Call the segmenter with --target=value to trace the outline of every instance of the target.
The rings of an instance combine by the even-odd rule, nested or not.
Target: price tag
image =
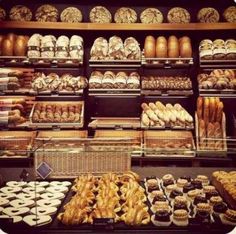
[[[114,230],[114,218],[95,218],[93,224],[93,228],[96,230]]]
[[[45,179],[51,174],[53,170],[52,169],[46,162],[42,162],[37,168],[36,171],[39,176],[43,179]]]

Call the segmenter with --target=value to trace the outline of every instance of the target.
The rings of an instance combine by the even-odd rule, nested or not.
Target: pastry
[[[186,9],[178,7],[175,7],[170,10],[169,11],[167,15],[167,19],[169,23],[189,23],[190,21],[190,15],[188,11]]]
[[[236,6],[231,6],[227,8],[224,10],[223,16],[224,18],[227,22],[235,23],[236,21]]]
[[[46,5],[41,5],[41,6],[37,8],[35,15],[36,21],[43,22],[57,22],[59,17],[58,11],[53,5],[45,4]]]
[[[199,195],[200,195],[200,191],[197,189],[193,189],[195,190],[192,190],[187,193],[187,197],[188,197],[190,201],[194,201],[195,197]]]
[[[170,184],[165,187],[165,191],[168,195],[169,194],[174,190],[177,189],[177,185],[175,184]]]
[[[197,17],[199,22],[204,23],[215,23],[219,21],[220,17],[218,12],[215,8],[207,7],[208,8],[203,8],[198,12]]]
[[[7,215],[11,217],[14,216],[18,216],[26,214],[31,210],[27,207],[22,207],[18,208],[12,207],[8,207],[6,208],[2,211],[2,212]]]
[[[10,11],[9,16],[10,20],[17,21],[31,21],[32,17],[32,13],[30,9],[28,7],[21,5],[17,5],[13,7],[12,7]]]
[[[196,179],[194,180],[201,181],[203,185],[208,185],[209,184],[209,180],[207,176],[203,175],[197,175]],[[210,188],[212,188],[211,186]]]
[[[28,215],[24,217],[23,220],[26,223],[30,226],[42,226],[50,223],[51,221],[52,223],[52,218],[48,215]]]
[[[132,8],[122,7],[118,9],[115,13],[114,17],[114,21],[117,23],[135,23],[137,20],[137,14]]]
[[[169,197],[172,199],[173,199],[178,196],[183,196],[183,193],[179,190],[177,189],[173,189],[175,190],[171,190],[173,191],[171,192]]]
[[[180,176],[180,179],[184,179],[188,181],[189,182],[191,182],[192,179],[191,176],[185,176],[187,175],[184,176]]]
[[[210,213],[206,211],[197,210],[195,217],[198,222],[203,223],[209,223],[211,218],[210,215]]]
[[[112,36],[114,37],[110,37],[109,42],[109,46],[108,55],[109,59],[114,60],[123,60],[125,57],[125,51],[123,42],[121,38],[117,36]]]
[[[50,200],[41,199],[37,201],[36,200],[36,204],[41,207],[58,207],[61,203],[62,202],[58,199]]]
[[[0,21],[4,21],[6,18],[6,11],[2,8],[0,6]]]
[[[216,204],[222,203],[223,201],[221,197],[219,196],[214,196],[210,198],[210,205],[214,206]]]
[[[214,214],[216,214],[225,213],[227,209],[227,205],[225,203],[221,202],[222,203],[218,202],[220,203],[215,203],[213,206],[213,210]]]
[[[219,193],[215,190],[211,190],[213,191],[207,191],[206,194],[206,198],[209,199],[213,197],[218,197],[219,195]]]
[[[36,216],[48,215],[52,215],[56,213],[57,209],[56,207],[35,207],[33,208],[29,211],[33,214],[38,215]]]
[[[157,212],[153,215],[151,219],[153,224],[156,226],[169,226],[171,223],[170,217],[170,213],[166,210],[157,210]]]
[[[150,193],[155,190],[159,190],[159,188],[158,181],[154,179],[149,179],[149,181],[148,179],[146,183],[147,185],[147,191]]]
[[[234,223],[236,223],[236,211],[232,209],[227,209],[224,215],[224,218],[228,221]]]
[[[162,23],[163,21],[163,14],[156,8],[148,8],[144,10],[143,10],[140,15],[140,20],[142,23],[149,24]]]
[[[102,6],[97,6],[92,9],[91,10],[89,14],[89,16],[90,22],[95,23],[111,23],[112,21],[112,16],[109,10],[106,8]]]
[[[26,199],[28,200],[14,199],[16,200],[12,200],[10,203],[11,206],[15,208],[27,207],[31,207],[36,203],[32,200]]]
[[[177,181],[177,186],[180,188],[182,188],[189,182],[185,179],[180,179],[180,177]]]
[[[196,189],[202,189],[202,181],[198,179],[199,180],[194,179],[196,180],[192,180],[191,183]]]
[[[173,223],[178,226],[187,226],[188,224],[188,212],[186,210],[182,209],[177,209],[179,210],[175,210],[173,213]]]
[[[102,60],[106,59],[108,55],[109,47],[108,43],[106,39],[102,37],[98,37],[100,38],[97,38],[94,42],[92,47],[90,51],[90,55],[92,60]]]
[[[188,193],[190,191],[195,189],[195,187],[190,183],[188,183],[184,185],[183,189],[183,193]]]
[[[68,7],[66,8],[62,11],[62,12],[60,16],[61,21],[64,22],[73,23],[77,23],[82,22],[83,18],[82,12],[77,8],[75,7]]]
[[[197,195],[194,199],[193,205],[194,204],[196,206],[198,205],[196,204],[203,203],[207,203],[207,198],[201,195]]]

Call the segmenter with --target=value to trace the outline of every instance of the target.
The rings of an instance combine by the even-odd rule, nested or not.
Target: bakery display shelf
[[[16,90],[2,90],[0,91],[0,95],[30,95],[30,90],[31,89],[27,88],[21,87],[23,88],[20,88]]]
[[[200,68],[209,68],[213,69],[214,68],[236,68],[236,60],[222,60],[224,59],[220,60],[206,60],[200,59],[199,63]]]
[[[236,89],[220,89],[222,90],[218,89],[199,89],[199,95],[205,97],[212,97],[229,98],[236,98]]]
[[[136,68],[141,67],[141,60],[108,60],[94,60],[90,59],[89,62],[89,66],[91,67],[104,68],[108,69],[109,68]]]
[[[142,66],[144,66],[150,68],[183,68],[190,67],[192,64],[193,66],[193,58],[145,58],[143,54],[142,59]]]
[[[223,130],[223,135],[221,139],[215,138],[206,138],[200,137],[199,132],[199,123],[197,115],[197,113],[195,113],[195,121],[196,145],[196,152],[199,157],[203,156],[216,157],[226,157],[227,155],[227,149],[226,130],[226,119],[225,114],[223,111],[221,126],[222,132]],[[210,141],[214,145],[216,140],[221,142],[222,147],[221,149],[219,148],[205,146],[204,148],[200,147],[200,142],[206,143],[206,141],[208,145]]]
[[[0,56],[0,67],[4,67],[5,65],[5,67],[9,66],[9,67],[13,66],[11,67],[25,66],[30,65],[30,63],[27,57],[25,56]]]
[[[89,96],[140,96],[140,89],[89,89]]]
[[[98,128],[123,129],[136,129],[140,128],[140,118],[127,118],[103,117],[95,117],[97,118],[92,117],[92,121],[89,123],[88,127],[95,129]]]
[[[82,96],[84,91],[85,90],[81,89],[76,91],[49,91],[51,90],[45,91],[36,91],[32,89],[29,90],[29,95],[36,96]]]
[[[103,30],[111,31],[118,30],[131,31],[129,30],[136,31],[161,31],[165,30],[167,31],[171,30],[178,31],[192,31],[197,30],[201,31],[228,30],[235,30],[236,26],[236,23],[229,23],[225,22],[215,23],[192,23],[180,24],[178,23],[174,24],[168,23],[154,24],[132,23],[134,24],[120,23],[91,23],[87,22],[83,23],[76,23],[54,22],[40,22],[28,21],[24,22],[10,21],[1,21],[1,29],[31,29],[35,30],[36,29],[65,30],[69,31],[70,30],[74,30],[97,31],[105,31]]]
[[[159,90],[153,89],[155,90],[148,89],[150,90],[146,89],[142,89],[141,91],[141,95],[148,96],[161,96],[165,97],[172,96],[176,97],[181,96],[188,97],[192,95],[193,95],[193,90]]]

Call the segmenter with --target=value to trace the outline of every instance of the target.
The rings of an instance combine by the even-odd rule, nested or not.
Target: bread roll
[[[16,35],[13,33],[8,33],[6,36],[6,38],[13,42],[14,43],[16,39]]]
[[[17,56],[25,56],[27,51],[27,44],[25,38],[23,36],[19,36],[19,38],[18,36],[14,44],[14,55]]]
[[[2,43],[2,55],[5,56],[13,56],[13,42],[9,39],[4,39]]]
[[[198,97],[197,102],[197,115],[199,120],[203,118],[203,98],[202,97]]]
[[[167,58],[168,55],[166,54],[168,54],[167,41],[165,37],[158,37],[156,41],[156,57],[159,58]]]
[[[203,118],[205,122],[206,125],[208,125],[209,121],[209,98],[205,98],[204,101],[204,109]]]
[[[144,49],[144,53],[146,58],[153,58],[155,57],[156,47],[155,38],[152,36],[147,36],[145,39]]]
[[[179,40],[180,52],[180,56],[183,58],[191,58],[192,56],[192,50],[191,41],[189,37],[183,36],[185,37],[180,38]]]
[[[219,102],[217,106],[216,119],[215,117],[216,122],[217,122],[221,123],[222,119],[223,109],[223,103],[221,102]]]
[[[179,44],[178,39],[174,36],[170,36],[168,40],[168,57],[171,58],[178,58],[179,56]]]

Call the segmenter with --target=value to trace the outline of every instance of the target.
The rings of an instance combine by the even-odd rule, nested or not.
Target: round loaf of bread
[[[66,8],[62,11],[62,12],[60,16],[61,21],[64,22],[73,23],[82,22],[83,16],[82,17],[82,13],[78,8],[74,7],[68,7]]]
[[[225,10],[223,14],[224,19],[228,22],[235,23],[236,23],[236,6],[231,6],[226,9]]]
[[[189,23],[191,19],[190,14],[186,9],[178,7],[173,7],[175,8],[170,9],[169,13],[168,11],[167,19],[169,23]]]
[[[152,36],[148,36],[145,38],[144,49],[144,54],[146,58],[154,58],[156,54],[156,45],[155,38]]]
[[[57,22],[59,16],[57,8],[52,5],[46,4],[45,5],[41,5],[36,11],[35,15],[36,21],[43,22]]]
[[[17,56],[25,56],[27,51],[27,44],[26,40],[23,36],[19,36],[19,38],[18,36],[14,44],[14,55]]]
[[[17,5],[12,7],[9,14],[9,18],[14,21],[30,21],[32,18],[32,14],[31,10],[27,7],[22,5]]]
[[[147,24],[162,23],[163,21],[163,15],[158,9],[154,8],[148,8],[143,11],[142,12],[140,16],[140,21],[143,23]]]
[[[116,12],[114,16],[114,21],[117,23],[135,23],[137,20],[137,13],[132,8],[122,7],[120,8],[116,11]]]
[[[161,36],[157,38],[156,43],[156,57],[159,58],[167,58],[168,54],[168,50],[167,41],[165,37],[164,37]]]
[[[215,23],[219,21],[220,17],[218,11],[214,8],[208,7],[206,8],[202,8],[198,13],[197,17],[199,22],[204,23]]]
[[[111,23],[112,21],[112,16],[109,10],[106,8],[102,6],[97,6],[95,7],[90,11],[89,16],[90,22],[95,23]]]

